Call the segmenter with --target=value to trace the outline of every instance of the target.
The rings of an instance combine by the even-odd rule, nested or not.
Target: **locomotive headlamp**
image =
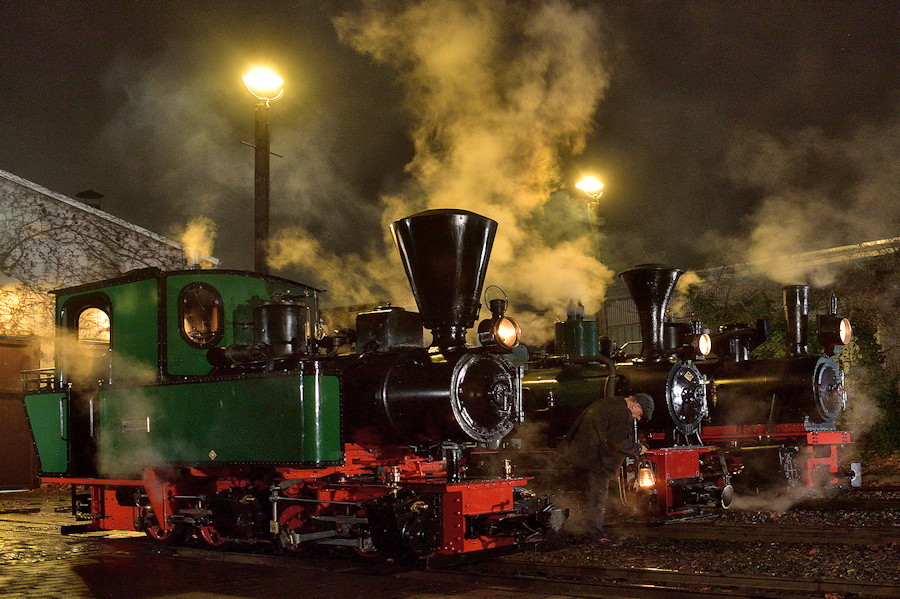
[[[688,322],[666,322],[663,326],[663,342],[665,351],[683,360],[691,360],[701,356],[706,357],[712,349],[712,343],[708,329],[702,328],[700,321]]]
[[[704,332],[697,336],[696,336],[694,344],[700,356],[701,355],[706,356],[710,353],[712,346],[711,338],[709,334]]]
[[[508,316],[504,316],[505,306],[501,309],[496,309],[500,304],[505,304],[504,300],[491,300],[491,317],[481,321],[478,325],[478,342],[485,347],[498,346],[504,349],[511,349],[518,345],[522,337],[522,330],[518,322]]]
[[[848,344],[852,338],[852,328],[849,319],[830,314],[818,316],[818,341],[829,355],[834,355],[836,347]]]
[[[482,320],[478,327],[478,339],[482,346],[489,347],[499,347],[505,349],[511,349],[517,346],[521,339],[521,329],[517,322],[512,318],[505,316],[508,301],[504,293],[503,299],[490,299],[488,303],[492,315],[490,319]]]
[[[687,336],[682,347],[675,352],[681,359],[693,359],[701,356],[705,357],[711,352],[712,346],[712,342],[709,333],[704,331],[700,333],[695,333]]]

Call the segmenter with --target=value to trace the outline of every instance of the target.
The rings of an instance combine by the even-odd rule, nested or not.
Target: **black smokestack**
[[[432,346],[447,348],[464,346],[466,330],[474,325],[480,309],[479,299],[497,226],[495,221],[474,213],[462,210],[440,209],[425,211],[394,222],[391,227],[425,327],[432,330],[433,338]]]
[[[805,356],[808,352],[808,302],[809,286],[804,285],[783,286],[784,307],[786,323],[786,330],[787,350],[793,356]]]
[[[666,307],[675,284],[683,271],[656,264],[644,264],[618,273],[626,285],[636,306],[639,315],[642,340],[642,351],[641,356],[644,361],[658,361],[664,358],[663,343],[663,326]]]

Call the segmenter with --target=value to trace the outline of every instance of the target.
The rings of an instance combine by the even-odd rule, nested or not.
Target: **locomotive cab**
[[[306,300],[304,312],[317,315],[316,290],[282,279],[235,271],[162,271],[152,268],[133,271],[117,279],[56,291],[56,317],[59,333],[56,348],[56,369],[33,374],[26,382],[26,404],[44,475],[94,476],[113,468],[118,476],[139,474],[121,465],[123,452],[128,448],[160,452],[161,459],[194,463],[210,461],[210,451],[222,456],[222,447],[198,440],[189,451],[179,442],[182,454],[166,445],[174,437],[196,438],[211,427],[202,420],[239,419],[237,403],[222,411],[193,396],[200,387],[181,384],[190,381],[198,383],[214,381],[206,354],[214,347],[239,339],[252,323],[246,305],[266,305],[265,298],[284,293]],[[176,397],[183,401],[175,411],[169,407]],[[259,401],[250,393],[241,396],[245,402]],[[254,434],[263,439],[267,435],[262,425]]]

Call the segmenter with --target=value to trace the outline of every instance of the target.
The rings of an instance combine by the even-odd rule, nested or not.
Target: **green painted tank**
[[[570,319],[555,323],[555,336],[557,347],[556,352],[561,355],[567,355],[571,357],[596,356],[599,352],[599,339],[597,322],[578,319]]]
[[[26,384],[25,405],[44,476],[138,476],[144,467],[164,464],[197,465],[229,463],[311,465],[335,463],[342,459],[340,381],[320,360],[298,360],[283,368],[238,376],[214,372],[206,354],[213,348],[254,343],[260,329],[272,345],[287,337],[287,351],[295,351],[289,344],[312,345],[318,320],[317,290],[280,278],[239,271],[198,270],[165,272],[150,268],[134,271],[119,278],[56,291],[57,348],[55,369],[35,374]],[[287,322],[297,330],[291,333],[253,323],[265,310],[287,310]],[[272,317],[267,323],[285,322]]]
[[[314,372],[307,373],[303,367],[300,372],[243,376],[237,380],[201,381],[134,388],[120,388],[101,391],[99,398],[98,470],[102,475],[116,477],[138,475],[143,467],[169,464],[208,465],[224,463],[314,465],[337,462],[341,459],[339,382],[337,377]]]

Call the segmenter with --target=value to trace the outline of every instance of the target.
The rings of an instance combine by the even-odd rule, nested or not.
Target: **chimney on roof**
[[[89,189],[78,193],[75,197],[87,205],[97,209],[101,209],[100,199],[104,197],[102,193]]]

